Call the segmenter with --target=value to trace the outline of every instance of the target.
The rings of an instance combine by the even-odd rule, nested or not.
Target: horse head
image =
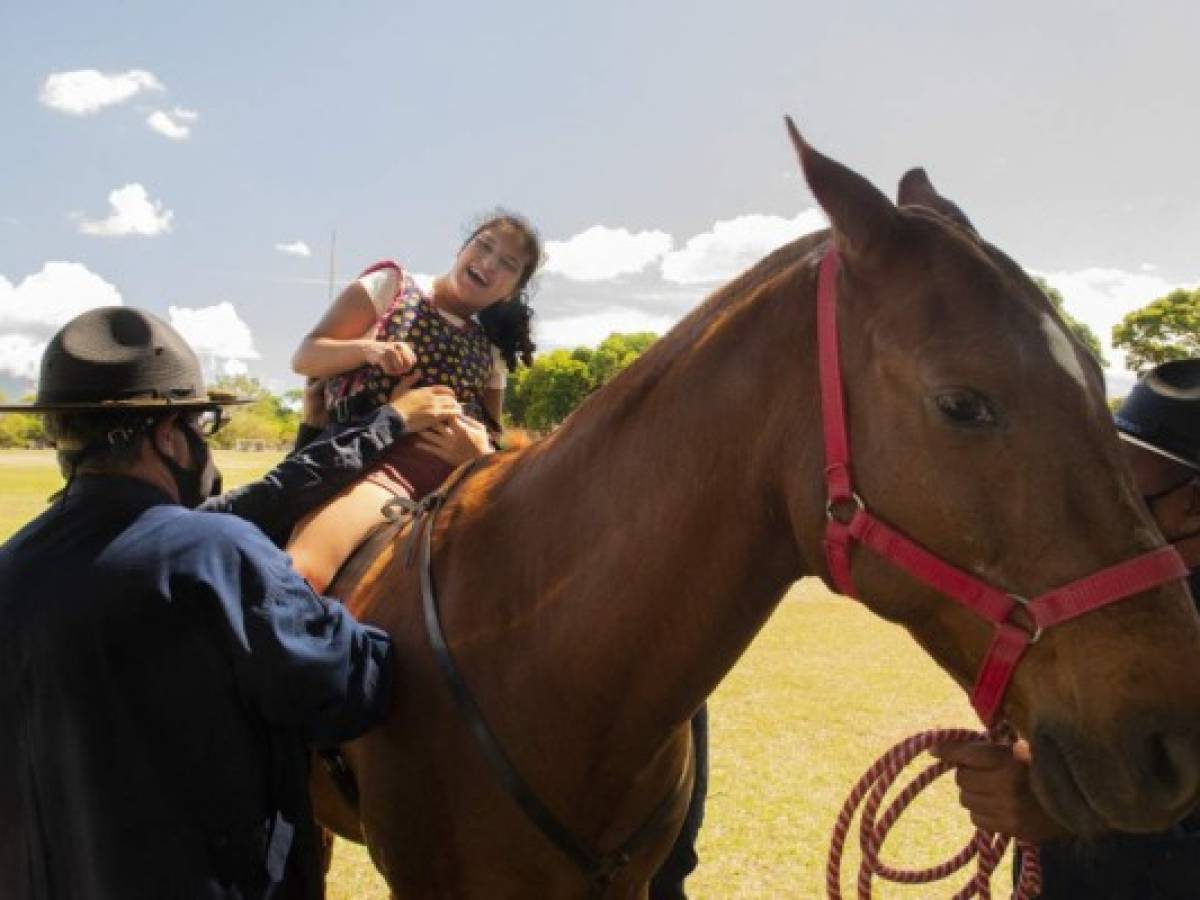
[[[810,147],[791,125],[804,176],[831,223],[829,241],[838,253],[837,304],[846,416],[855,490],[872,513],[953,566],[1013,597],[1033,598],[1163,545],[1122,460],[1098,365],[1021,268],[979,236],[959,207],[939,195],[921,169],[904,176],[896,206],[865,179]],[[1049,810],[1076,833],[1156,830],[1183,816],[1200,797],[1200,622],[1184,582],[1176,578],[1042,631],[1024,653],[1004,697],[1003,712],[1034,745],[1034,785]],[[857,593],[874,612],[905,627],[951,676],[970,689],[993,637],[993,624],[860,545],[850,555]],[[818,544],[825,524],[815,518],[810,470],[808,485],[788,491],[802,552],[812,570],[832,579]],[[1016,624],[1035,630],[1017,609]]]

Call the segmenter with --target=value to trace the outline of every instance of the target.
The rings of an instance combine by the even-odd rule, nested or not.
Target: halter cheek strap
[[[1188,570],[1178,551],[1167,545],[1098,571],[1031,600],[1012,595],[945,561],[872,514],[853,488],[836,323],[836,284],[840,261],[836,250],[831,243],[820,263],[818,290],[818,334],[822,416],[825,438],[827,521],[824,548],[829,574],[838,593],[852,597],[856,595],[850,567],[850,549],[855,540],[915,578],[956,601],[995,625],[993,637],[976,678],[970,700],[983,721],[990,725],[996,716],[1014,672],[1027,647],[1038,640],[1045,629],[1173,580],[1187,578]],[[1013,612],[1021,606],[1032,624],[1030,629],[1013,622]]]

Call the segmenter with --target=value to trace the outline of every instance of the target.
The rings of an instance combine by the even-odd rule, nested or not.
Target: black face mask
[[[210,497],[220,495],[222,487],[222,480],[219,472],[216,468],[205,440],[182,420],[177,420],[176,427],[180,428],[188,444],[194,467],[187,470],[161,452],[155,445],[155,450],[170,472],[176,485],[181,504],[186,507],[194,509]]]

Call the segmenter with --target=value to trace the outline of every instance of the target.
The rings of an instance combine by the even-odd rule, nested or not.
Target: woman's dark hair
[[[517,233],[522,238],[526,261],[519,276],[515,290],[509,297],[495,303],[478,313],[478,319],[487,337],[501,352],[510,371],[516,371],[518,357],[527,366],[532,366],[532,354],[537,349],[532,340],[531,327],[533,312],[528,303],[532,279],[542,260],[541,239],[533,225],[523,216],[507,210],[499,209],[485,216],[462,243],[464,248],[483,231],[494,228],[507,228]]]

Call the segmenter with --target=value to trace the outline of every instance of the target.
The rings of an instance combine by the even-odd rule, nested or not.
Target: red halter
[[[1017,665],[1027,647],[1036,641],[1047,628],[1169,581],[1187,577],[1188,571],[1177,550],[1167,545],[1106,568],[1030,600],[1007,593],[941,559],[873,515],[853,489],[840,369],[836,311],[836,281],[839,268],[838,252],[831,243],[820,263],[818,290],[818,342],[826,464],[827,524],[824,546],[829,571],[837,590],[848,597],[856,595],[850,569],[850,545],[856,540],[918,580],[957,601],[995,625],[994,635],[971,692],[971,702],[984,723],[991,725]],[[1033,633],[1011,622],[1012,612],[1021,605],[1033,622]],[[855,509],[845,524],[835,516],[835,507],[848,504]]]

